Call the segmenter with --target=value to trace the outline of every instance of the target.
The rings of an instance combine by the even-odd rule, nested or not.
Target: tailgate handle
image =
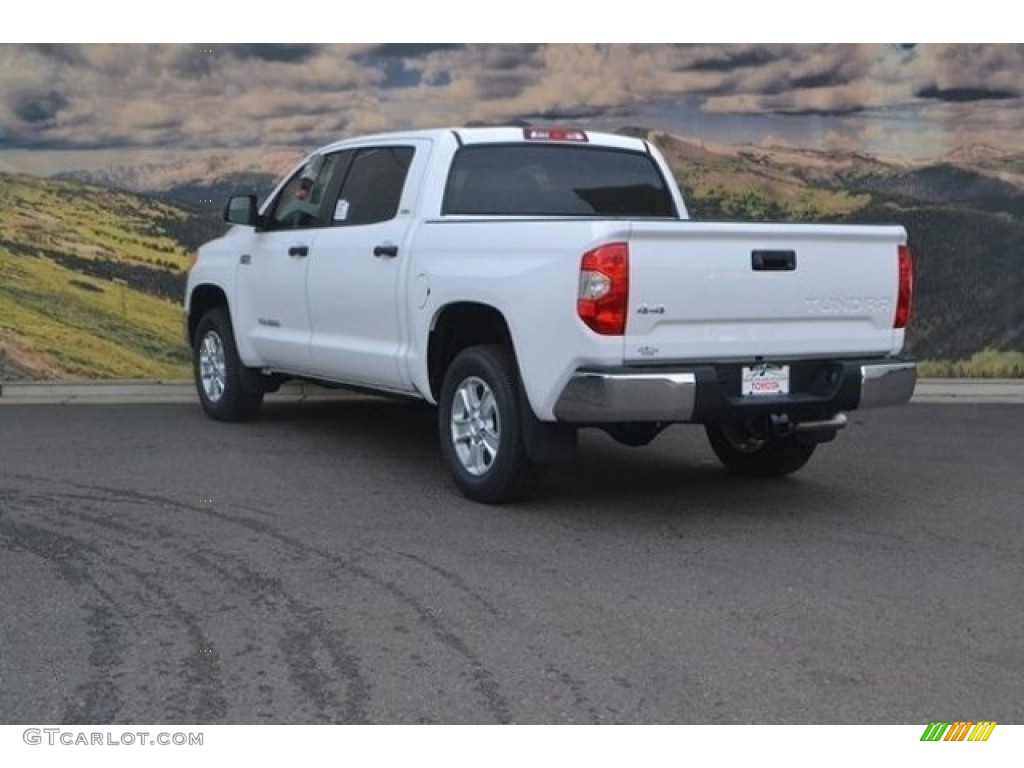
[[[753,250],[751,254],[752,262],[752,270],[757,271],[794,271],[796,267],[796,252],[792,250]]]

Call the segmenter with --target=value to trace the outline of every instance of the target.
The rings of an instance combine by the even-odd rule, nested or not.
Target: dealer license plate
[[[746,397],[753,397],[789,394],[790,367],[786,365],[779,366],[766,364],[742,368],[742,383],[741,394]]]

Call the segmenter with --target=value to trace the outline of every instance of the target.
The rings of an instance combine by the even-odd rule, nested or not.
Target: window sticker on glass
[[[334,221],[344,221],[347,219],[349,210],[349,202],[344,199],[339,199],[336,205],[334,216]]]

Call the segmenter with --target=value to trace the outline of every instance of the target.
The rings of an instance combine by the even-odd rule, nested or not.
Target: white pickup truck
[[[185,307],[199,401],[210,418],[235,421],[255,415],[266,392],[291,378],[423,399],[438,406],[440,449],[458,487],[470,499],[491,503],[520,499],[534,488],[543,468],[575,453],[577,429],[597,426],[627,445],[645,445],[671,423],[703,423],[713,450],[728,470],[748,476],[775,477],[795,472],[846,423],[845,411],[906,403],[915,389],[916,365],[900,356],[911,304],[912,266],[904,229],[897,226],[713,223],[691,221],[671,173],[657,149],[644,140],[572,129],[505,127],[401,132],[347,140],[321,148],[285,178],[260,208],[255,196],[232,197],[225,210],[229,233],[201,247],[188,279]]]

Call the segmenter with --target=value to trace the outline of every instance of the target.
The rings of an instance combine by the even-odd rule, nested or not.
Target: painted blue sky
[[[962,146],[985,144],[1007,152],[1024,152],[1024,45],[1004,44],[252,44],[44,44],[0,43],[0,169],[45,173],[76,168],[157,160],[202,152],[224,154],[283,149],[308,150],[338,137],[384,130],[518,120],[563,123],[613,130],[625,125],[644,125],[708,141],[854,150],[891,158],[935,158]]]

